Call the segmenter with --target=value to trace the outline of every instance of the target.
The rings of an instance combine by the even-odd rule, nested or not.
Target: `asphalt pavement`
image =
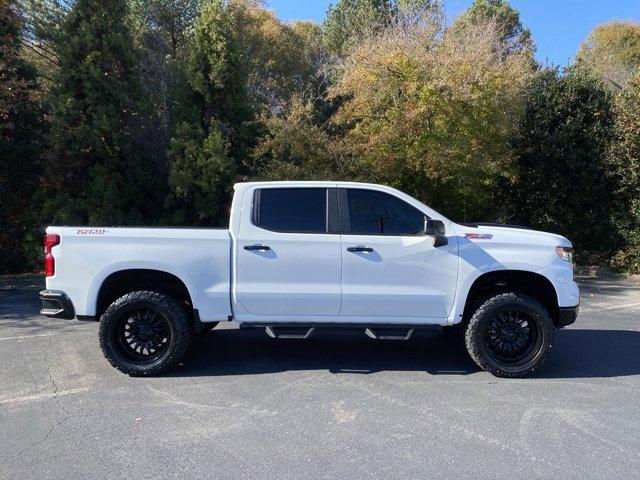
[[[461,345],[436,331],[420,333],[407,342],[375,341],[360,333],[321,333],[308,340],[273,340],[260,331],[243,332],[227,323],[196,339],[182,365],[160,378],[131,378],[112,368],[100,353],[97,337],[97,323],[49,319],[38,314],[41,279],[27,277],[0,279],[0,479],[166,479],[170,478],[253,479],[533,479],[537,478],[640,479],[640,284],[619,280],[582,280],[582,307],[576,324],[557,332],[555,346],[545,366],[533,378],[518,380],[499,379],[477,369]]]

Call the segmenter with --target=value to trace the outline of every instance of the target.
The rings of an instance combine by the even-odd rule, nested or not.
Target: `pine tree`
[[[49,155],[46,182],[49,193],[44,203],[49,223],[116,224],[139,223],[144,221],[153,203],[143,185],[150,185],[143,158],[135,151],[132,127],[136,120],[135,99],[139,89],[136,53],[127,23],[127,0],[78,0],[65,19],[58,48],[59,68],[53,95],[52,150]]]
[[[0,274],[24,271],[27,267],[25,260],[26,239],[33,234],[35,219],[30,213],[31,197],[38,181],[39,161],[42,147],[41,130],[43,126],[38,105],[32,98],[37,85],[34,68],[20,58],[20,18],[17,13],[16,2],[8,0],[0,0]]]
[[[247,64],[241,53],[240,42],[236,26],[236,8],[243,8],[235,3],[228,4],[222,0],[209,0],[203,3],[200,15],[195,25],[188,67],[188,81],[192,89],[192,98],[195,108],[184,108],[190,115],[179,124],[171,141],[169,156],[169,183],[171,192],[167,200],[167,206],[175,213],[172,222],[184,224],[213,225],[221,224],[225,219],[225,206],[230,196],[232,183],[238,169],[239,159],[246,157],[247,136],[244,129],[251,116],[247,90]]]

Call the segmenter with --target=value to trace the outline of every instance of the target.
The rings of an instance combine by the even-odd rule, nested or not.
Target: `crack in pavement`
[[[53,387],[53,398],[58,406],[64,413],[64,418],[54,423],[45,434],[43,437],[26,446],[16,454],[12,455],[0,462],[0,466],[3,466],[10,461],[19,457],[28,450],[46,441],[54,430],[59,427],[71,417],[71,413],[69,411],[60,401],[59,397],[58,386],[50,371],[51,367],[49,361],[49,357],[47,351],[47,347],[43,351],[45,363],[46,373]],[[51,341],[49,340],[49,347],[51,347]]]

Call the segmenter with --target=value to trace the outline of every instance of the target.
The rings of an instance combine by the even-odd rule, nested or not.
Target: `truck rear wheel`
[[[516,293],[502,293],[486,300],[477,309],[470,320],[465,333],[465,343],[470,356],[481,368],[496,376],[503,377],[523,377],[531,374],[542,365],[552,347],[555,328],[550,314],[539,302],[528,296]]]
[[[178,301],[167,295],[151,291],[138,291],[124,295],[113,302],[101,317],[99,332],[100,346],[106,358],[116,369],[133,376],[146,376],[161,373],[176,364],[184,355],[188,347],[190,339],[190,329],[186,313]]]

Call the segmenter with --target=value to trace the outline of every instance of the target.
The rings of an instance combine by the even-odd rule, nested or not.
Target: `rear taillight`
[[[52,248],[55,246],[60,244],[60,236],[57,234],[46,234],[44,237],[44,247],[45,257],[44,261],[45,271],[45,276],[49,277],[55,275],[55,260],[52,254]]]

